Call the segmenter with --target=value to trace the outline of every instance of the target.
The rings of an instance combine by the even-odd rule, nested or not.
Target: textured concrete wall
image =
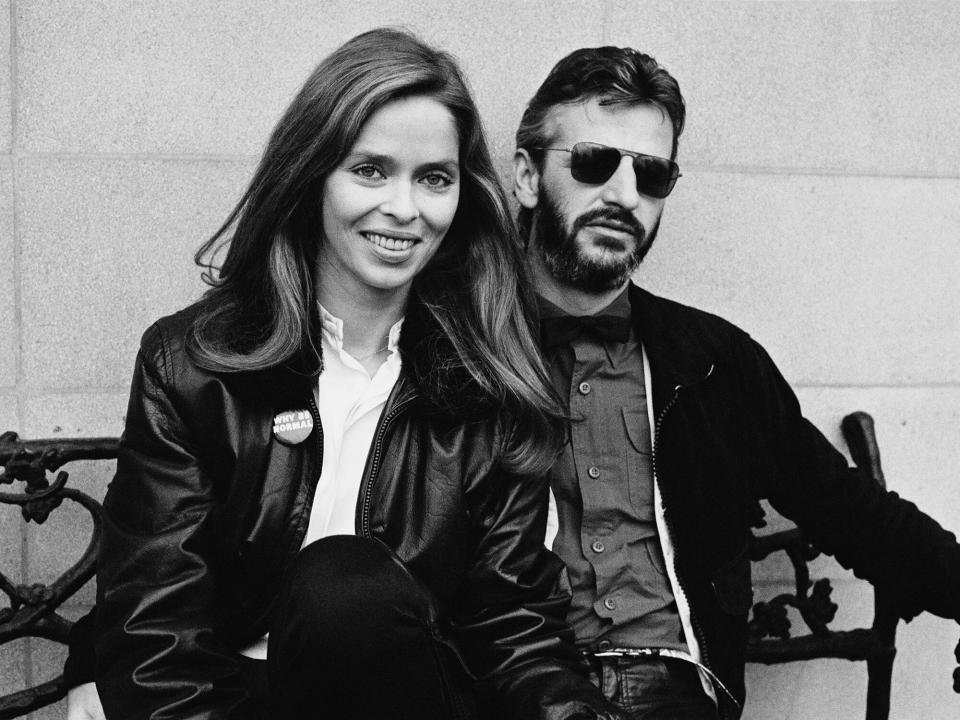
[[[31,437],[119,434],[137,337],[149,321],[186,303],[202,289],[190,254],[217,226],[241,191],[274,120],[318,58],[355,33],[382,24],[405,24],[458,55],[471,79],[505,178],[521,106],[554,61],[576,46],[627,43],[652,53],[679,78],[690,111],[679,157],[684,175],[668,205],[659,241],[637,279],[652,289],[722,314],[746,328],[766,346],[798,391],[809,417],[839,442],[836,426],[842,414],[858,407],[875,414],[889,482],[953,530],[960,528],[960,287],[954,280],[960,261],[960,6],[952,2],[894,3],[643,2],[614,0],[530,2],[259,2],[12,0],[0,3],[0,427]],[[747,718],[861,717],[865,668],[839,661],[750,669]],[[950,623],[924,617],[902,628],[893,693],[893,718],[955,718],[960,702],[949,690],[952,648],[960,634]],[[0,513],[0,569],[15,580],[49,580],[74,552],[85,520],[67,509],[46,526],[23,528],[15,512]],[[0,692],[50,674],[59,651],[39,641],[0,651]],[[862,623],[869,617],[869,596],[830,561],[821,562],[820,573],[837,578],[837,593],[845,602],[838,625]],[[102,496],[110,468],[96,463],[75,473],[77,485]],[[759,591],[777,590],[782,568],[773,565],[755,580]],[[93,595],[89,587],[69,613],[78,614]],[[34,715],[62,718],[62,707]]]

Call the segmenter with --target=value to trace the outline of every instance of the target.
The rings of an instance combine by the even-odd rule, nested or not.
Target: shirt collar
[[[343,352],[343,334],[344,324],[342,319],[335,316],[318,303],[319,308],[323,335],[326,340],[339,351]],[[387,347],[391,355],[397,353],[401,327],[405,318],[402,318],[391,326],[388,335],[388,343]]]

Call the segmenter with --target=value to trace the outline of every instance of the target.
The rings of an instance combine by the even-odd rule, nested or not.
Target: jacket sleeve
[[[796,397],[764,350],[751,340],[744,363],[753,368],[759,381],[744,390],[752,402],[748,411],[758,419],[754,427],[763,429],[759,445],[773,470],[766,478],[765,493],[776,510],[796,523],[818,548],[830,554],[859,577],[886,588],[895,599],[899,614],[907,620],[925,610],[947,618],[960,619],[960,548],[954,535],[897,493],[885,490],[874,480],[849,467],[845,459],[811,423],[802,417]]]
[[[159,329],[146,332],[136,365],[116,473],[104,500],[104,529],[97,573],[98,587],[95,642],[98,690],[108,720],[217,719],[251,717],[247,708],[249,698],[240,681],[238,659],[214,635],[216,561],[212,558],[211,521],[214,486],[199,460],[171,387],[169,361]]]
[[[76,621],[70,631],[68,639],[68,655],[64,665],[63,672],[64,686],[69,690],[81,685],[95,681],[95,657],[93,640],[96,606],[85,615]]]
[[[455,619],[457,637],[469,669],[478,680],[479,695],[487,716],[506,719],[549,720],[620,718],[619,711],[603,697],[587,676],[587,667],[574,646],[572,632],[564,620],[570,598],[563,563],[544,547],[548,487],[544,478],[518,478],[496,470],[466,492],[477,535],[473,557],[469,564],[465,593]]]

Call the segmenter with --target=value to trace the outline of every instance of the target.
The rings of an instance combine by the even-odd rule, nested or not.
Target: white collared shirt
[[[311,509],[308,528],[300,549],[312,542],[330,535],[355,533],[355,518],[359,492],[368,454],[383,410],[389,395],[400,375],[401,363],[398,344],[402,319],[393,325],[389,331],[387,349],[389,353],[372,378],[358,360],[343,349],[343,322],[321,306],[323,369],[319,377],[316,392],[323,437],[323,454],[321,471]],[[239,651],[243,656],[259,659],[267,659],[268,634]]]
[[[317,400],[323,435],[323,456],[321,472],[314,497],[307,531],[301,547],[326,536],[340,534],[355,534],[356,505],[368,453],[387,399],[400,374],[401,364],[398,343],[402,319],[393,325],[389,332],[387,349],[390,353],[371,378],[359,361],[343,349],[343,322],[320,305],[324,367],[318,379]]]

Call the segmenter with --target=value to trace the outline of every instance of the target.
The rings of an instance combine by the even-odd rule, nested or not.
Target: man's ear
[[[531,210],[537,206],[539,197],[540,172],[526,149],[518,148],[514,156],[514,193],[521,206]]]

